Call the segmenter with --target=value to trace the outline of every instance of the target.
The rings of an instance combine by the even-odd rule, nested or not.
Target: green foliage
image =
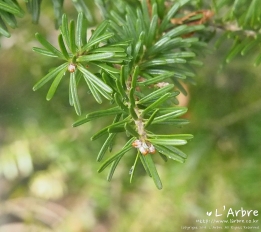
[[[43,46],[45,48],[33,48],[33,50],[43,55],[55,57],[65,61],[62,65],[52,70],[35,85],[33,89],[37,90],[50,80],[54,79],[53,83],[50,88],[47,95],[47,100],[50,100],[53,96],[63,76],[67,73],[70,77],[69,88],[70,104],[74,106],[76,112],[79,116],[81,113],[81,108],[78,97],[77,90],[77,86],[81,78],[84,78],[93,96],[98,103],[102,103],[101,95],[110,100],[112,99],[111,93],[113,91],[111,87],[94,74],[88,70],[87,66],[95,66],[99,68],[109,75],[113,72],[120,72],[111,66],[106,64],[106,60],[117,57],[118,62],[122,62],[127,56],[123,47],[118,46],[114,44],[105,44],[99,45],[103,42],[114,35],[113,33],[105,33],[106,30],[109,25],[109,21],[104,21],[93,33],[90,39],[86,41],[87,24],[85,19],[83,13],[79,13],[76,25],[76,29],[73,19],[68,25],[67,15],[63,15],[62,23],[60,30],[61,33],[58,38],[60,51],[53,46],[44,38],[40,34],[36,33],[36,37]]]
[[[194,224],[197,219],[209,219],[205,213],[215,209],[222,210],[223,205],[227,207],[261,210],[260,193],[261,188],[260,155],[261,118],[260,112],[261,108],[260,91],[261,83],[259,67],[254,69],[250,60],[261,52],[257,41],[260,32],[256,32],[257,38],[245,34],[249,30],[233,31],[227,25],[237,25],[236,20],[225,22],[223,16],[228,13],[235,1],[230,0],[208,20],[203,22],[205,28],[199,32],[178,36],[169,44],[164,43],[171,40],[167,37],[160,39],[160,35],[151,43],[149,52],[145,47],[144,52],[149,55],[145,62],[150,61],[150,55],[169,53],[172,46],[184,39],[198,41],[193,47],[185,46],[172,51],[171,58],[191,57],[194,63],[202,55],[208,55],[203,61],[204,66],[197,70],[196,75],[189,63],[177,64],[174,69],[162,70],[160,65],[156,67],[158,73],[140,76],[139,54],[131,71],[127,60],[120,64],[108,62],[111,58],[93,67],[88,60],[80,63],[89,63],[87,70],[113,89],[111,100],[107,100],[98,92],[103,104],[97,104],[83,77],[79,81],[68,72],[66,63],[71,51],[61,33],[54,31],[52,23],[36,25],[32,25],[28,16],[23,19],[16,17],[19,29],[9,30],[13,38],[1,38],[2,48],[0,52],[1,62],[0,109],[0,174],[1,196],[0,231],[97,231],[104,227],[108,231],[163,231],[167,232],[180,231],[181,225]],[[196,25],[206,12],[201,9],[210,9],[212,1],[202,0],[191,0],[180,8],[171,20],[180,22],[169,26],[184,28],[190,23]],[[139,116],[129,106],[137,106],[143,120],[148,142],[152,142],[157,153],[142,155],[139,149],[132,146],[139,136],[135,122]],[[105,20],[109,20],[111,8],[120,16],[120,20],[125,21],[126,0],[100,0],[105,4]],[[222,60],[232,47],[235,40],[234,36],[227,38],[233,33],[238,36],[237,40],[246,39],[251,43],[243,45],[239,52],[229,58],[234,61],[217,73],[217,69]],[[40,78],[60,65],[65,65],[41,90],[47,93],[47,99],[56,98],[47,103],[41,92],[31,92],[31,88]],[[59,51],[56,55],[40,44],[38,50],[46,55],[40,55],[31,51],[30,47],[37,43],[31,35],[37,30]],[[82,118],[74,114],[74,110],[68,106],[68,85],[72,82],[71,87],[75,87],[75,80],[81,106]],[[158,17],[159,23],[177,0],[155,0],[158,4]],[[183,91],[181,82],[189,94],[189,109],[175,105],[179,91]],[[217,39],[228,31],[220,41],[220,46],[213,54],[209,54],[199,42],[204,41],[212,47],[211,37]],[[40,19],[53,18],[52,5],[51,1],[42,1]],[[70,19],[76,19],[75,10],[71,1],[65,1],[64,10]],[[105,33],[114,33],[114,36],[101,42],[97,50],[103,52],[103,46],[119,35],[109,28],[115,22],[111,22]],[[127,52],[133,38],[127,38],[116,52]],[[165,87],[154,86],[161,82],[169,82],[170,89],[165,89],[155,95],[150,94]],[[96,27],[94,23],[88,23],[89,28],[84,44],[86,44]],[[140,1],[128,0],[134,12],[141,8]],[[94,174],[100,169],[111,157],[112,160],[99,175]],[[70,103],[77,96],[74,88],[70,89]],[[97,8],[90,8],[93,18],[98,19]],[[84,124],[76,128],[70,126],[75,116],[76,125]],[[105,48],[107,53],[114,52],[114,46]],[[253,1],[245,1],[245,12]],[[160,188],[164,187],[162,191],[154,191],[154,183]],[[95,141],[90,143],[89,138],[94,134]],[[236,60],[241,52],[247,55]],[[190,142],[183,147],[176,144]],[[84,1],[90,6],[95,1]],[[75,22],[75,35],[79,28]],[[190,85],[194,78],[197,85]],[[219,219],[226,220],[226,213]],[[18,2],[23,8],[23,0]],[[169,141],[177,145],[168,145]],[[75,37],[75,44],[80,45]],[[158,3],[167,2],[165,6]],[[128,176],[132,185],[128,184]],[[54,41],[57,34],[58,42]],[[69,32],[71,26],[67,23]]]
[[[238,54],[245,55],[260,44],[259,32],[260,18],[260,1],[253,1],[249,4],[249,8],[245,11],[246,0],[232,0],[212,1],[212,6],[218,16],[213,20],[213,10],[203,10],[204,1],[188,0],[172,1],[165,5],[165,1],[157,0],[126,1],[120,0],[116,2],[112,1],[99,0],[95,1],[102,13],[104,20],[93,30],[88,30],[88,26],[93,20],[91,12],[83,0],[71,1],[79,13],[76,22],[72,20],[68,21],[67,14],[62,14],[64,0],[52,0],[56,22],[60,32],[57,39],[59,48],[52,45],[39,32],[35,35],[42,47],[33,47],[34,51],[42,55],[60,60],[60,64],[52,69],[34,85],[33,90],[37,90],[47,83],[52,81],[46,97],[48,101],[52,99],[59,85],[69,79],[69,104],[73,106],[77,115],[82,115],[81,103],[83,96],[78,94],[78,90],[82,87],[82,82],[86,82],[88,89],[97,103],[102,104],[106,98],[112,107],[89,113],[83,118],[75,122],[72,126],[79,126],[98,118],[114,116],[112,123],[99,130],[90,139],[95,140],[103,136],[107,137],[98,155],[97,160],[102,162],[107,150],[111,150],[117,135],[124,133],[128,142],[117,152],[105,160],[98,171],[101,172],[111,164],[108,180],[112,178],[114,172],[122,157],[132,151],[136,151],[136,156],[130,156],[134,161],[129,181],[133,180],[135,167],[140,162],[149,176],[153,179],[157,188],[161,189],[162,185],[155,165],[156,153],[166,161],[169,158],[183,163],[187,157],[177,146],[185,145],[193,136],[188,134],[174,134],[170,131],[160,135],[155,128],[163,126],[180,127],[188,123],[188,119],[178,118],[187,112],[186,107],[176,106],[178,102],[176,98],[180,92],[186,95],[186,91],[181,82],[187,81],[193,83],[195,75],[193,66],[197,66],[203,64],[196,58],[201,54],[205,55],[207,44],[220,28],[224,30],[224,34],[216,43],[217,48],[228,37],[235,41],[232,47],[228,52],[225,59],[228,63]],[[0,33],[8,37],[10,36],[6,26],[16,27],[15,17],[23,17],[23,12],[18,3],[7,0],[2,0],[0,4]],[[26,4],[34,23],[38,22],[41,10],[41,0],[34,1],[28,0]],[[261,55],[258,55],[254,64],[258,65],[261,61]]]
[[[132,147],[137,148],[138,157],[146,156],[141,162],[160,190],[162,187],[153,159],[150,154],[159,153],[176,160],[180,153],[175,146],[186,144],[191,137],[184,136],[183,139],[176,139],[171,135],[165,137],[159,136],[149,131],[150,125],[159,124],[165,124],[177,126],[183,125],[186,120],[175,119],[187,111],[184,107],[173,107],[173,99],[179,93],[174,91],[174,85],[168,82],[177,82],[181,79],[185,79],[190,70],[190,66],[195,60],[194,48],[200,41],[195,37],[187,38],[183,35],[205,29],[203,25],[183,26],[177,26],[170,24],[170,18],[189,1],[183,1],[174,4],[159,23],[158,4],[154,3],[152,7],[152,16],[149,15],[149,7],[143,0],[141,6],[136,9],[126,5],[126,18],[113,11],[109,15],[110,21],[104,20],[92,33],[88,41],[86,39],[87,24],[83,14],[79,13],[76,25],[73,20],[68,24],[67,15],[63,16],[58,39],[60,50],[56,49],[37,32],[36,37],[44,48],[34,48],[34,51],[47,56],[51,56],[66,61],[58,67],[53,69],[34,86],[34,91],[49,81],[54,79],[47,95],[47,101],[52,98],[62,78],[64,73],[69,73],[70,77],[69,99],[77,114],[81,114],[80,102],[78,97],[77,90],[81,77],[85,79],[90,91],[97,102],[102,103],[101,95],[117,106],[89,114],[85,118],[76,122],[73,126],[78,126],[98,117],[114,115],[115,119],[112,123],[99,131],[91,139],[95,140],[106,134],[107,139],[96,160],[101,161],[106,151],[112,144],[117,134],[125,132],[130,141],[120,151],[106,160],[98,171],[103,171],[108,165],[112,164],[109,176],[110,180],[120,160]],[[94,65],[98,71],[94,73],[87,68]],[[167,43],[161,43],[165,38],[169,39]],[[169,72],[178,68],[178,72]],[[184,163],[184,154],[180,157]]]
[[[32,22],[34,23],[38,23],[40,16],[41,10],[41,6],[42,0],[25,0],[27,9],[32,16]],[[56,28],[58,28],[62,21],[63,9],[64,0],[52,0],[53,7],[55,19],[56,20],[55,24]],[[83,12],[83,13],[89,22],[92,22],[93,20],[92,14],[90,12],[89,8],[83,0],[73,0],[71,1],[73,5],[78,12]]]
[[[16,17],[22,18],[25,14],[25,11],[21,8],[24,6],[15,0],[0,0],[0,34],[6,37],[10,37],[11,35],[9,31],[7,26],[13,28],[17,28],[17,22]],[[33,23],[38,23],[40,17],[42,0],[24,0],[27,11],[31,14]],[[63,9],[64,0],[52,0],[53,7],[55,19],[55,27],[57,28],[61,25],[62,21]],[[89,22],[93,22],[94,20],[89,8],[83,0],[72,0],[73,5],[78,12],[82,12]]]
[[[11,36],[9,32],[8,33],[7,25],[11,27],[12,28],[16,28],[17,26],[17,22],[16,17],[23,17],[24,13],[24,12],[16,1],[6,0],[1,0],[0,3],[0,35],[2,35],[6,37],[10,37]]]
[[[227,40],[231,40],[233,44],[227,53],[224,60],[228,63],[234,58],[238,55],[244,56],[252,51],[253,52],[256,48],[260,47],[261,41],[259,32],[261,28],[260,24],[261,20],[260,16],[261,12],[261,2],[256,0],[251,1],[243,0],[237,0],[233,1],[225,0],[220,1],[213,1],[213,5],[215,10],[217,14],[216,22],[215,22],[222,31],[223,35],[220,37],[216,43],[216,47],[219,48],[221,44],[226,42]],[[259,53],[254,62],[255,67],[261,63],[261,57]]]

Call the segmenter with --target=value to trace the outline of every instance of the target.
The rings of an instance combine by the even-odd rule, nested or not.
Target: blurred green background
[[[162,232],[185,231],[185,226],[190,226],[189,231],[215,231],[261,231],[261,228],[244,228],[243,226],[260,226],[260,215],[247,217],[227,217],[228,209],[238,210],[242,208],[261,211],[261,101],[260,92],[261,86],[260,67],[253,67],[250,57],[237,58],[230,64],[220,69],[220,65],[230,43],[225,44],[203,59],[204,66],[197,70],[196,86],[187,85],[189,92],[188,113],[186,117],[192,122],[181,129],[173,128],[173,132],[192,133],[195,138],[182,149],[189,155],[185,164],[167,161],[158,160],[158,169],[164,186],[162,191],[157,190],[154,184],[141,167],[135,174],[133,183],[129,185],[129,171],[135,157],[130,155],[121,161],[111,183],[106,181],[106,171],[98,175],[97,170],[100,164],[96,162],[96,156],[103,141],[90,142],[91,135],[108,122],[97,120],[73,129],[71,124],[78,119],[68,103],[68,84],[63,82],[51,103],[45,100],[48,86],[34,93],[31,87],[54,65],[46,58],[32,52],[32,46],[39,46],[34,37],[35,32],[46,34],[49,40],[55,42],[57,33],[54,29],[53,13],[50,4],[44,3],[39,25],[33,25],[29,15],[19,21],[20,28],[13,30],[11,39],[1,38],[0,63],[0,192],[0,232],[24,231],[99,232],[120,232],[124,231],[139,232]],[[83,86],[79,91],[81,101],[85,114],[103,107],[95,103],[91,95],[86,94],[87,87]],[[225,220],[230,219],[259,219],[258,223],[211,223],[205,220]],[[65,11],[72,17],[76,17],[76,11],[67,4]],[[123,144],[125,138],[118,138],[114,151]],[[223,216],[215,217],[216,209]],[[206,212],[213,212],[212,216],[207,216]],[[216,229],[212,226],[221,226],[223,229]],[[97,16],[95,23],[101,19]]]

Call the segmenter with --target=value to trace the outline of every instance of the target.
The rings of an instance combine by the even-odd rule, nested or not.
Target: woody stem
[[[140,136],[140,140],[143,142],[145,142],[147,138],[146,132],[144,126],[144,124],[142,116],[139,111],[138,107],[136,105],[134,109],[136,114],[137,114],[138,118],[139,119],[135,120],[135,124],[137,129],[137,131]]]

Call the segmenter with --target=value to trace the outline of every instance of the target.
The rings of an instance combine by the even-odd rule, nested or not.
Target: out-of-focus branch
[[[213,128],[213,130],[217,131],[221,129],[229,126],[233,124],[239,122],[237,121],[243,120],[261,111],[261,99],[258,100],[247,106],[229,114],[225,116],[220,119],[216,120],[210,120],[210,121],[206,123],[206,128]]]

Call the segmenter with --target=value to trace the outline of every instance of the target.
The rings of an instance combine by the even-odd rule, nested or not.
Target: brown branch
[[[255,37],[259,34],[258,31],[251,30],[247,30],[243,29],[242,28],[238,26],[238,24],[234,22],[232,23],[233,22],[229,22],[222,25],[220,24],[211,24],[212,27],[223,31],[239,32],[243,32],[246,36],[251,37]]]

